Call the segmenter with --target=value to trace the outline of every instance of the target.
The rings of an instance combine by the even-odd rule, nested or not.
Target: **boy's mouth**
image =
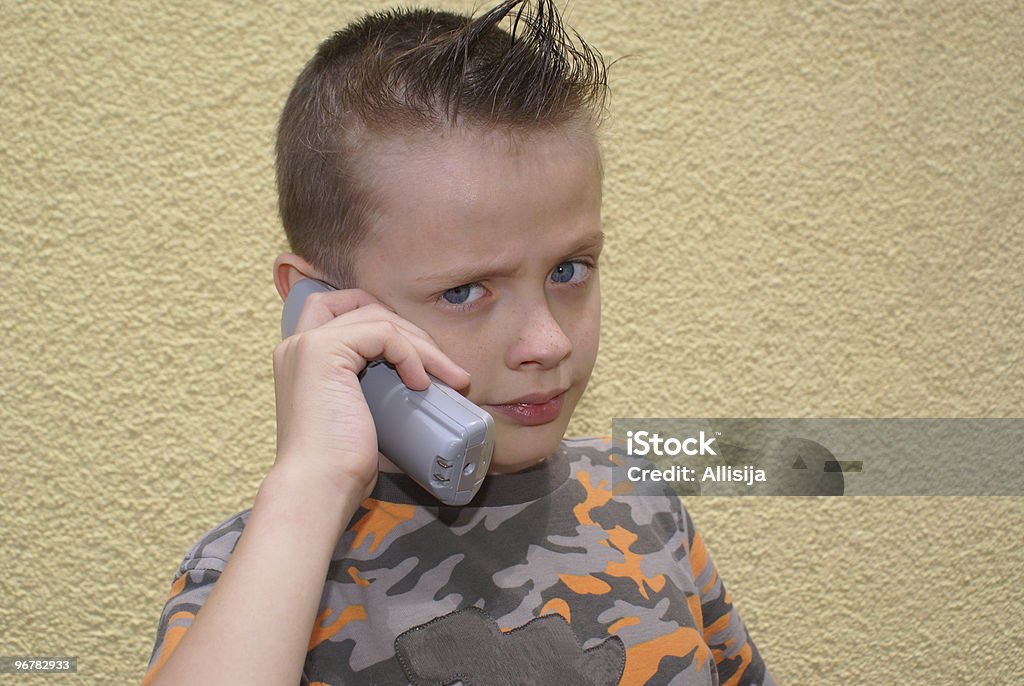
[[[548,423],[556,419],[560,416],[566,389],[549,392],[531,394],[508,403],[485,405],[486,409],[499,414],[503,417],[523,426],[534,426]]]

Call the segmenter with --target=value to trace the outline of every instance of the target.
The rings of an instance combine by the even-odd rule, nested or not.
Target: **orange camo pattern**
[[[629,617],[625,617],[615,622],[608,627],[608,634],[617,634],[619,630],[623,629],[630,626],[638,625],[641,621],[640,617],[631,616]]]
[[[687,601],[691,614],[695,621],[695,626],[703,626],[703,615],[701,605],[700,596],[696,595],[691,595],[687,597]]]
[[[155,678],[157,674],[177,648],[195,616],[192,612],[178,612],[171,616],[168,629],[165,634],[162,651],[159,657],[151,666],[142,682],[142,686],[149,686]]]
[[[369,499],[362,506],[368,510],[365,514],[351,529],[356,532],[356,537],[352,547],[359,548],[365,544],[368,538],[372,537],[371,551],[376,551],[388,535],[403,523],[409,521],[415,515],[416,506],[390,503],[377,500]]]
[[[364,587],[369,585],[370,581],[362,577],[359,572],[354,566],[350,566],[347,570],[350,577],[356,584]]]
[[[692,538],[692,542],[689,546],[689,562],[695,578],[699,578],[707,567],[709,555],[702,537],[698,532],[694,532]]]
[[[611,490],[607,486],[607,482],[602,481],[597,486],[591,486],[589,472],[579,472],[579,483],[584,487],[586,494],[586,500],[573,508],[573,513],[579,523],[583,525],[596,525],[589,515],[591,511],[608,503],[612,498]]]
[[[613,492],[612,466],[632,464],[633,457],[614,454],[609,436],[570,444],[571,473],[556,500],[517,504],[511,509],[466,508],[443,523],[424,506],[371,499],[365,501],[343,537],[329,571],[321,605],[311,631],[304,673],[312,686],[345,683],[394,683],[385,666],[393,657],[396,636],[464,607],[475,606],[489,615],[504,632],[518,629],[537,616],[558,615],[570,624],[582,648],[618,637],[623,663],[620,684],[674,684],[710,686],[716,679],[724,686],[775,686],[736,611],[703,540],[677,497],[648,496],[629,498]],[[241,518],[220,525],[192,549],[204,557],[187,557],[172,587],[144,686],[148,684],[177,647],[229,555],[228,534],[239,534]]]
[[[648,598],[646,586],[658,592],[663,588],[666,579],[660,574],[649,578],[641,570],[642,555],[631,552],[630,547],[637,539],[637,535],[620,526],[606,532],[607,538],[604,544],[612,546],[623,554],[623,562],[610,562],[605,570],[610,576],[631,578],[636,584],[644,599]],[[578,475],[579,482],[587,493],[585,501],[574,508],[573,513],[579,523],[585,526],[597,526],[589,514],[595,509],[604,505],[613,499],[613,493],[607,481],[600,481],[596,486],[592,486],[590,472],[580,471]],[[586,582],[573,575],[561,575],[562,580],[575,592],[595,593],[611,591],[611,587],[605,583]]]
[[[621,684],[646,684],[657,671],[664,656],[673,655],[681,657],[693,653],[699,670],[705,669],[711,653],[701,632],[689,627],[680,627],[674,632],[627,648],[626,668]],[[664,587],[665,578],[662,573],[649,578],[641,569],[642,555],[632,552],[631,546],[639,538],[636,534],[620,526],[604,531],[607,537],[602,543],[613,547],[622,554],[622,562],[608,562],[605,572],[611,576],[630,579],[636,584],[638,591],[645,599],[649,599],[648,588],[658,593]],[[585,501],[574,508],[573,513],[579,523],[585,526],[597,526],[590,513],[613,499],[613,492],[606,480],[592,485],[590,472],[580,470],[577,477],[586,492]],[[613,587],[596,577],[564,574],[558,576],[574,594],[609,593]],[[699,550],[699,556],[689,558],[696,574],[702,573],[709,559],[702,540],[698,537],[693,546]],[[641,624],[641,617],[627,615],[608,627],[608,634],[616,634],[624,628]],[[701,615],[699,596],[691,595],[686,599],[699,627]],[[569,621],[568,603],[562,615]]]
[[[752,653],[751,646],[746,643],[739,649],[738,656],[740,659],[735,673],[728,679],[721,686],[739,686],[741,679],[747,668],[751,664],[752,658]],[[717,657],[722,654],[722,651],[718,651]]]
[[[730,628],[735,614],[729,612],[699,631],[688,627],[681,627],[674,632],[627,648],[626,669],[621,684],[645,684],[657,671],[662,659],[667,655],[685,656],[692,652],[699,669],[704,669],[710,660],[717,662],[738,662],[734,671],[721,685],[738,686],[751,662],[752,650],[749,643],[744,642],[738,649],[733,648],[737,638],[729,638],[717,648],[711,649],[708,644],[711,637]],[[606,532],[608,537],[604,544],[614,546],[623,556],[622,562],[609,562],[605,570],[609,575],[633,579],[643,598],[648,599],[648,588],[658,593],[663,587],[666,579],[661,573],[650,578],[641,571],[642,556],[629,549],[638,536],[620,525]],[[690,540],[684,539],[689,565],[696,579],[708,577],[699,594],[687,596],[687,604],[698,628],[703,626],[702,596],[710,593],[719,581],[718,571],[710,562],[710,556],[702,536],[692,529]],[[586,499],[572,511],[581,525],[596,525],[590,513],[610,501],[614,495],[606,480],[593,485],[590,473],[581,470],[577,476],[586,493]],[[578,576],[564,574],[559,577],[575,593],[609,592],[611,587],[592,576],[595,582],[586,582]],[[609,625],[608,634],[616,634],[624,628],[638,625],[642,620],[635,616],[626,616]],[[731,610],[731,595],[726,591],[720,597]],[[616,465],[623,462],[616,453],[609,456]],[[607,445],[610,439],[601,439]]]
[[[704,670],[707,666],[709,651],[700,632],[690,627],[680,627],[674,632],[627,648],[626,668],[620,683],[626,686],[645,684],[656,674],[662,659],[667,655],[682,657],[693,653],[699,670]]]
[[[563,617],[566,621],[571,623],[571,613],[570,608],[567,602],[560,598],[553,598],[546,603],[541,610],[538,616],[542,616],[550,614],[558,614]]]
[[[170,657],[179,644],[195,615],[189,612],[184,611],[175,613],[170,616],[164,640],[164,648],[159,657],[150,667],[145,676],[141,686],[148,686],[154,680],[156,675]],[[173,582],[168,597],[168,603],[184,591],[188,575],[184,574]]]
[[[324,627],[323,623],[334,611],[330,608],[326,609],[320,613],[315,622],[314,627],[308,646],[307,651],[311,650],[322,642],[332,637],[344,628],[349,622],[368,619],[365,608],[360,605],[350,605],[340,612],[336,618],[331,624]]]
[[[638,590],[645,599],[649,598],[647,587],[659,593],[665,585],[665,575],[659,574],[654,577],[646,577],[641,568],[642,556],[631,551],[630,546],[638,539],[637,535],[617,525],[615,528],[607,532],[611,544],[622,553],[624,560],[620,563],[608,563],[606,570],[609,575],[613,576],[629,578],[636,583]]]
[[[178,595],[184,590],[186,582],[187,576],[183,575],[173,583],[169,595],[168,600],[172,599]]]
[[[590,575],[583,575],[561,574],[559,578],[569,589],[578,595],[597,594],[605,594],[611,591],[611,587],[608,583]]]

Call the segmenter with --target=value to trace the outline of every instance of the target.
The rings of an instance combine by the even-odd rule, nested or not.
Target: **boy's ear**
[[[292,253],[282,253],[276,258],[273,266],[274,282],[282,301],[286,299],[293,285],[303,278],[323,279],[318,270],[311,266],[306,260]]]

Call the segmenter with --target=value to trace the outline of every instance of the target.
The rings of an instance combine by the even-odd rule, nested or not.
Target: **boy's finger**
[[[343,368],[357,374],[361,372],[368,361],[384,359],[394,366],[406,384],[418,390],[426,389],[429,380],[414,339],[402,334],[393,323],[384,321],[356,322],[341,330],[332,331],[322,326],[287,338],[279,347],[282,359],[294,355],[318,364],[326,363],[332,368],[338,369]],[[319,377],[323,371],[315,371]]]
[[[470,381],[470,373],[454,362],[434,345],[426,349],[421,349],[420,353],[427,371],[451,387],[457,389],[467,387]]]
[[[325,327],[345,327],[357,322],[366,322],[379,320],[390,321],[404,331],[425,341],[436,347],[436,341],[424,330],[408,320],[403,318],[382,304],[379,307],[372,303],[346,312],[323,325]]]
[[[395,329],[395,333],[373,341],[369,341],[363,358],[372,359],[366,355],[371,354],[377,345],[382,345],[382,349],[375,357],[381,357],[393,365],[403,382],[409,387],[415,390],[425,390],[430,382],[426,368],[415,340],[401,334]]]
[[[404,337],[411,345],[416,352],[425,370],[453,388],[462,388],[469,384],[470,377],[469,373],[455,362],[445,353],[423,332],[406,320],[402,319],[396,316],[374,321],[367,321],[366,324],[385,323],[394,328],[384,328],[383,331],[393,332],[399,337]],[[397,367],[397,362],[385,355],[386,359]],[[420,335],[411,332],[405,327],[410,327],[418,331]],[[339,332],[345,327],[338,327]],[[326,329],[335,327],[322,327]],[[358,316],[357,312],[352,315]]]
[[[427,371],[454,388],[463,388],[469,384],[469,373],[442,352],[432,337],[424,330],[400,316],[371,294],[360,289],[346,289],[314,293],[306,298],[295,329],[296,334],[318,328],[346,330],[354,325],[379,321],[387,321],[409,339],[423,360],[422,365]],[[412,382],[419,384],[417,379]]]
[[[317,340],[316,348],[341,353],[348,359],[353,354],[362,360],[352,359],[353,371],[358,373],[367,361],[383,359],[392,364],[409,387],[418,390],[424,390],[429,382],[426,373],[431,374],[454,388],[462,388],[469,384],[469,374],[452,360],[432,342],[410,333],[401,324],[412,325],[396,316],[391,317],[371,316],[375,313],[361,314],[358,310],[338,318],[345,320],[344,325],[315,327],[301,335]],[[368,306],[378,314],[382,311]]]
[[[302,309],[294,334],[320,326],[343,326],[353,321],[368,321],[382,318],[395,322],[402,328],[436,346],[436,341],[424,330],[398,315],[384,303],[360,288],[313,293],[308,298]]]
[[[379,305],[383,308],[387,309],[386,305],[367,292],[360,289],[346,289],[313,293],[306,298],[296,325],[294,333],[300,333],[323,325],[333,320],[344,313],[371,305]]]

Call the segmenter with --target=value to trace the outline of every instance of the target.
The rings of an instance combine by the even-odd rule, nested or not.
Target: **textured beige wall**
[[[612,120],[607,130],[605,309],[602,356],[571,431],[607,434],[612,416],[1020,416],[1024,392],[1020,344],[1024,311],[1024,10],[1020,2],[683,2],[574,0],[568,17],[608,58],[633,55],[613,68]],[[2,202],[0,464],[0,654],[77,654],[80,674],[61,678],[0,677],[0,683],[128,684],[141,678],[170,579],[188,544],[213,524],[248,505],[275,452],[271,352],[277,340],[279,306],[269,267],[283,243],[275,212],[271,145],[276,119],[291,82],[321,38],[376,2],[192,3],[191,7],[89,0],[61,3],[0,3],[0,198]],[[986,498],[707,499],[688,503],[749,626],[779,681],[791,684],[1024,682],[1023,500]]]

